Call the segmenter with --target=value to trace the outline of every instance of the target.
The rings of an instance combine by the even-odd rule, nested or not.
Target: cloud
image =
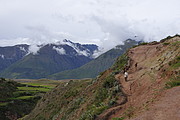
[[[63,48],[59,48],[54,46],[53,49],[57,51],[57,53],[61,55],[65,55],[66,53],[66,52]]]
[[[39,46],[35,44],[34,45],[30,45],[29,48],[29,53],[31,53],[35,55],[39,54],[38,53],[38,52],[42,46]]]
[[[12,0],[0,0],[0,9],[1,7],[0,16],[0,46],[7,45],[11,45],[17,43],[28,43],[33,45],[38,44],[55,42],[66,38],[76,42],[87,43],[95,43],[107,50],[113,47],[118,44],[122,44],[122,40],[123,41],[129,38],[141,40],[150,41],[159,40],[169,35],[180,33],[180,8],[179,10],[180,1],[178,0],[133,0],[112,0],[114,1],[106,0],[80,0],[76,1],[72,0],[51,0],[53,1],[45,0]]]

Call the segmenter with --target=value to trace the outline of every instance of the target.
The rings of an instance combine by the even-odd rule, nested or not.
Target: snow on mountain
[[[51,44],[49,42],[49,45],[52,45],[53,46],[52,49],[57,51],[57,53],[59,53],[61,55],[68,55],[68,52],[66,51],[69,51],[68,48],[64,47],[66,46],[69,46],[70,47],[74,50],[73,54],[76,56],[84,56],[92,58],[94,58],[94,55],[92,54],[97,54],[98,50],[98,46],[97,46],[93,44],[87,45],[89,44],[83,45],[84,44],[75,43],[69,40],[64,39],[63,41],[59,41],[55,43],[51,43]],[[33,44],[35,45],[30,45],[28,51],[28,53],[31,53],[35,55],[38,54],[39,50],[45,46],[47,45],[47,44],[37,45]],[[23,48],[20,49],[24,50]]]
[[[27,57],[27,56],[31,56],[32,58],[45,59],[40,57],[42,57],[47,56],[52,59],[54,63],[56,63],[65,65],[62,67],[65,69],[72,69],[68,66],[74,66],[71,68],[79,67],[79,66],[84,64],[87,62],[88,62],[94,58],[93,56],[94,52],[98,50],[98,46],[93,44],[87,45],[72,42],[69,40],[62,40],[64,41],[59,41],[55,43],[43,44],[39,45],[35,44],[31,45],[27,45],[25,44],[12,46],[0,47],[0,71],[2,71],[8,67],[12,64]],[[69,63],[73,63],[73,65],[69,65]],[[78,63],[78,61],[80,62],[82,63]],[[27,63],[30,64],[31,66],[31,63]],[[33,61],[37,61],[37,59],[36,60]],[[64,60],[64,64],[63,62]]]
[[[0,56],[3,60],[5,58],[4,55],[0,54]]]

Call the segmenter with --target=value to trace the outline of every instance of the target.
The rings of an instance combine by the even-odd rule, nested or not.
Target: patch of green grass
[[[13,96],[15,97],[24,96],[34,95],[40,92],[41,91],[15,91],[17,92],[13,92]]]
[[[166,88],[172,88],[173,87],[180,86],[180,80],[172,80],[174,81],[170,81],[166,83]]]
[[[37,102],[41,97],[44,93],[50,90],[56,86],[59,82],[47,80],[33,80],[33,82],[21,83],[15,82],[17,81],[7,80],[3,78],[1,79],[0,80],[0,112],[0,119],[4,120],[7,119],[6,116],[6,112],[8,111],[12,113],[12,115],[17,115],[18,117],[22,117],[25,115],[30,113],[35,106]]]
[[[174,68],[179,68],[180,66],[180,56],[177,56],[175,59],[169,62],[169,65]]]
[[[178,76],[174,76],[170,78],[170,81],[166,82],[165,86],[166,88],[170,88],[178,86],[180,86],[180,75],[176,75]]]
[[[33,98],[35,96],[19,96],[21,97],[13,98],[11,99],[20,99],[18,100],[22,99],[21,100]]]
[[[68,98],[72,96],[76,96],[78,94],[78,90],[70,90],[68,91],[64,94],[65,99],[66,98]]]
[[[51,89],[55,87],[56,85],[49,84],[37,83],[38,82],[33,83],[29,82],[31,83],[22,83],[25,85],[34,86],[39,87],[43,87]]]
[[[180,45],[180,41],[175,41],[177,42],[173,42],[172,45],[173,46],[179,46]]]
[[[149,43],[146,42],[142,42],[144,43],[140,43],[139,45],[147,45]]]
[[[126,118],[122,117],[118,118],[120,117],[116,118],[112,118],[112,120],[124,120]]]
[[[100,88],[96,91],[95,95],[95,99],[94,102],[98,107],[99,103],[104,102],[102,101],[108,97],[108,90],[105,88]]]
[[[90,105],[88,109],[90,109],[83,114],[81,116],[79,120],[94,120],[95,119],[97,115],[101,114],[102,112],[108,108],[108,106],[102,105],[98,107],[97,107],[94,105],[91,106]]]
[[[19,90],[26,91],[36,91],[47,92],[51,90],[47,88],[43,88],[33,87],[18,87]]]
[[[167,45],[171,44],[166,42],[164,43],[163,44],[163,45]]]
[[[5,106],[9,103],[7,102],[3,102],[5,103],[0,103],[0,106]]]
[[[167,36],[167,37],[161,40],[160,41],[160,42],[164,42],[169,39],[174,38],[171,36]]]
[[[128,58],[126,54],[125,54],[121,56],[116,60],[116,61],[112,68],[113,71],[116,72],[121,72],[124,68],[128,61]]]

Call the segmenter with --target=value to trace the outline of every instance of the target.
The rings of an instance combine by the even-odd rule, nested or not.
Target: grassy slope
[[[117,105],[122,104],[126,101],[126,97],[122,91],[121,90],[119,82],[115,79],[115,75],[114,72],[121,69],[122,70],[126,64],[127,58],[128,57],[124,56],[118,59],[118,60],[111,69],[107,70],[103,73],[97,78],[96,79],[82,80],[76,80],[61,84],[43,97],[39,102],[36,107],[31,113],[31,114],[23,118],[23,119],[28,120],[41,120],[39,119],[46,120],[52,119],[71,120],[77,119],[82,120],[92,120],[98,117],[98,115],[102,113],[105,110],[112,107]]]
[[[20,79],[28,78],[29,79],[35,79],[44,78],[49,75],[58,72],[62,71],[76,68],[83,65],[91,60],[90,58],[83,56],[73,56],[75,57],[67,56],[60,56],[56,54],[52,53],[43,53],[35,55],[31,54],[30,54],[26,56],[20,60],[16,62],[10,66],[0,73],[0,76],[7,78]]]

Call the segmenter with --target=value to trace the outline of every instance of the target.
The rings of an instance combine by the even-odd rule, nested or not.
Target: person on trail
[[[137,62],[135,65],[135,70],[137,70]]]
[[[127,82],[128,74],[126,71],[124,74],[125,81]]]

